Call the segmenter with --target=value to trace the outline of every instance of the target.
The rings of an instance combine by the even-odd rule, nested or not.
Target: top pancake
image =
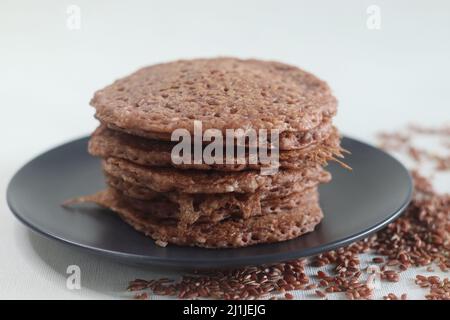
[[[311,74],[293,66],[275,62],[252,60],[243,60],[231,58],[183,60],[146,67],[96,92],[90,103],[96,108],[96,117],[110,127],[121,129],[132,134],[148,137],[170,138],[172,131],[179,128],[187,129],[192,135],[194,119],[201,121],[203,131],[212,128],[225,132],[225,129],[277,129],[287,133],[307,131],[317,127],[326,118],[332,117],[336,112],[337,103],[327,84]]]

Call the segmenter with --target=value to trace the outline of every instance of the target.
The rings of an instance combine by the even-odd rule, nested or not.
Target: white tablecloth
[[[42,151],[66,141],[90,133],[97,126],[88,103],[95,90],[143,65],[172,59],[200,56],[232,55],[280,60],[300,66],[315,73],[329,82],[340,102],[337,124],[344,133],[374,143],[374,134],[380,130],[394,129],[409,122],[418,122],[434,125],[449,119],[450,60],[450,4],[445,1],[375,1],[381,14],[381,28],[372,30],[367,27],[367,9],[370,3],[353,0],[344,5],[335,1],[288,1],[282,5],[277,1],[230,1],[219,3],[215,1],[120,1],[97,2],[82,0],[73,2],[81,12],[80,29],[74,28],[73,20],[68,21],[68,3],[59,1],[18,1],[2,3],[0,9],[0,106],[2,115],[0,127],[0,194],[5,194],[8,181],[20,166]],[[178,276],[177,272],[124,265],[33,235],[13,217],[4,199],[0,203],[0,298],[39,298],[86,299],[131,297],[124,290],[131,279]],[[376,293],[378,298],[390,292],[399,295],[406,292],[410,298],[422,298],[426,292],[414,285],[415,274],[427,271],[410,269],[402,274],[400,283],[384,283]],[[81,270],[81,290],[69,290],[66,286],[68,265],[78,265]],[[304,291],[293,294],[297,298],[312,298],[312,292]],[[441,179],[440,189],[450,191],[449,180]],[[342,297],[337,294],[328,297]]]

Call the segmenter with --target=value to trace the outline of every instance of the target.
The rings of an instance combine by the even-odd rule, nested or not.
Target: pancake
[[[337,102],[327,84],[313,75],[296,67],[272,61],[248,60],[229,58],[206,59],[183,60],[155,65],[143,68],[128,76],[118,80],[101,90],[97,91],[91,101],[91,105],[96,109],[96,118],[112,128],[120,129],[131,134],[159,140],[170,140],[170,134],[176,129],[184,128],[193,134],[194,130],[193,120],[200,120],[204,130],[212,128],[225,132],[226,129],[256,129],[279,130],[283,142],[285,134],[293,140],[282,144],[284,149],[298,149],[299,140],[292,137],[303,137],[310,130],[320,125],[324,120],[336,114]]]
[[[309,203],[318,201],[318,193],[316,188],[312,188],[301,193],[291,193],[290,195],[278,198],[265,199],[261,199],[257,193],[241,195],[241,197],[236,197],[231,194],[217,195],[205,195],[202,197],[194,197],[184,194],[179,195],[173,199],[162,195],[151,200],[139,200],[128,197],[118,190],[114,189],[118,195],[128,206],[132,208],[161,219],[176,219],[180,228],[193,225],[195,223],[200,222],[217,223],[228,218],[243,219],[247,219],[256,216],[279,213],[284,211],[303,206]]]
[[[332,129],[332,122],[330,117],[325,117],[319,124],[310,130],[304,131],[285,131],[279,133],[279,150],[284,151],[301,150],[310,146],[316,141],[322,140],[329,136]],[[101,124],[115,131],[126,133],[132,136],[141,137],[152,140],[167,142],[171,142],[171,133],[160,133],[148,132],[136,129],[132,130],[120,127],[111,123],[106,123],[100,120]],[[270,142],[270,131],[267,138]],[[222,134],[225,136],[226,132]],[[193,122],[195,119],[192,120],[192,124]]]
[[[102,167],[108,188],[93,195],[76,198],[65,203],[92,202],[112,210],[131,226],[160,243],[211,248],[234,248],[289,240],[312,231],[323,217],[319,204],[318,185],[331,181],[331,175],[323,168],[330,161],[341,163],[338,158],[342,158],[339,135],[331,120],[337,113],[337,101],[327,84],[313,75],[296,67],[278,62],[229,58],[182,60],[145,67],[95,92],[91,102],[100,125],[90,138],[88,150],[92,155],[102,158]],[[246,147],[246,163],[219,164],[177,164],[172,159],[172,149],[178,142],[171,141],[171,134],[178,129],[184,129],[183,133],[192,136],[213,128],[228,139],[230,130],[243,130],[249,137],[255,133],[259,138],[278,130],[279,145],[269,139],[268,148],[279,147],[279,160],[276,164],[249,163],[250,150],[258,146],[251,145],[251,140],[234,139]],[[204,149],[210,142],[202,141]],[[224,138],[224,145],[231,141]]]
[[[222,172],[216,171],[186,170],[179,170],[171,168],[162,168],[141,166],[128,161],[117,158],[108,158],[102,161],[103,170],[110,175],[120,178],[123,180],[151,189],[158,192],[167,192],[176,191],[182,193],[227,193],[231,192],[242,193],[252,193],[262,188],[268,190],[307,181],[328,182],[331,178],[330,174],[319,165],[310,166],[300,170],[280,170],[276,173],[272,175],[262,175],[257,171]]]
[[[142,138],[109,129],[105,126],[100,126],[93,134],[89,142],[89,151],[92,155],[104,158],[113,157],[124,159],[142,165],[147,166],[166,167],[170,166],[181,169],[211,170],[226,171],[240,171],[248,169],[260,169],[265,166],[260,163],[256,164],[249,163],[247,154],[246,159],[246,163],[242,164],[226,164],[224,158],[221,164],[194,164],[192,160],[190,164],[177,164],[172,161],[171,152],[176,143],[172,142],[166,142]],[[290,169],[298,169],[313,164],[319,163],[323,165],[335,157],[341,157],[340,140],[337,130],[334,128],[325,140],[315,142],[314,144],[301,150],[282,151],[279,155],[279,167]]]
[[[140,185],[135,182],[126,181],[121,178],[109,174],[104,172],[107,184],[113,188],[119,191],[128,197],[140,200],[151,200],[155,198],[163,196],[175,202],[179,202],[175,199],[181,195],[185,198],[187,197],[191,197],[193,202],[198,203],[206,197],[209,199],[214,199],[214,197],[234,197],[241,199],[246,194],[230,192],[232,193],[200,194],[202,193],[187,194],[189,193],[182,194],[175,191],[161,193],[148,188],[144,185]],[[272,186],[262,186],[254,192],[258,194],[260,199],[270,199],[283,197],[293,193],[298,193],[318,186],[319,182],[314,180],[306,180],[304,181],[300,181],[293,184],[287,184],[274,187]]]
[[[151,215],[131,207],[112,189],[107,189],[89,197],[84,198],[84,202],[94,202],[115,212],[124,220],[139,231],[159,242],[165,242],[179,245],[215,248],[243,247],[261,243],[269,243],[283,241],[295,238],[306,233],[311,232],[324,216],[317,202],[311,202],[306,205],[277,213],[253,217],[246,219],[227,219],[219,223],[197,223],[187,228],[181,229],[177,227],[177,221],[173,219],[159,219]]]
[[[207,221],[218,221],[230,216],[245,219],[252,216],[268,213],[276,213],[292,204],[299,206],[307,200],[317,199],[317,190],[316,186],[311,187],[303,186],[293,186],[293,188],[285,188],[272,191],[250,193],[244,194],[233,193],[215,194],[186,194],[174,192],[162,193],[155,192],[147,189],[147,197],[136,196],[129,190],[133,190],[135,186],[131,184],[114,177],[107,177],[108,185],[126,198],[130,204],[134,203],[139,205],[141,210],[145,205],[151,212],[162,212],[163,215],[168,214],[172,217],[176,216],[180,220],[182,225],[190,225],[198,220]]]

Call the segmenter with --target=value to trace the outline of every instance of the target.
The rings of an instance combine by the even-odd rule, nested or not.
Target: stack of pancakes
[[[313,230],[323,217],[319,204],[317,185],[330,181],[331,177],[323,168],[329,160],[341,156],[339,135],[331,121],[336,112],[337,103],[327,84],[308,73],[295,67],[275,62],[226,58],[215,58],[172,62],[143,68],[95,93],[91,103],[96,108],[96,117],[101,123],[90,139],[89,151],[92,155],[101,157],[108,188],[94,195],[80,198],[79,201],[92,201],[113,210],[136,229],[153,238],[159,245],[172,244],[217,248],[245,246],[291,239]],[[262,163],[177,163],[170,154],[176,142],[170,140],[174,129],[184,129],[194,135],[194,119],[201,122],[202,130],[217,129],[224,133],[228,129],[276,129],[279,133],[279,154],[278,171],[272,174],[262,174]]]

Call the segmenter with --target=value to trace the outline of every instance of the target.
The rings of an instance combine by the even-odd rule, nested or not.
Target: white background
[[[297,65],[328,81],[340,103],[336,123],[344,133],[373,143],[376,131],[396,128],[410,122],[440,124],[450,119],[450,3],[446,1],[331,1],[207,1],[73,1],[2,1],[0,5],[0,165],[0,194],[5,195],[8,181],[19,167],[39,153],[56,145],[92,132],[96,125],[89,102],[94,91],[144,65],[181,58],[227,55],[278,60]],[[126,296],[123,291],[128,281],[137,277],[147,278],[163,274],[155,270],[118,265],[108,260],[87,254],[31,234],[12,217],[3,195],[0,204],[0,298],[113,298]],[[66,267],[71,264],[80,265],[82,272],[82,290],[66,290]],[[70,30],[67,26],[67,9],[72,3],[81,9],[81,30]],[[378,5],[381,10],[381,30],[371,30],[366,26],[369,5]],[[396,292],[403,290],[394,287],[385,290]]]

